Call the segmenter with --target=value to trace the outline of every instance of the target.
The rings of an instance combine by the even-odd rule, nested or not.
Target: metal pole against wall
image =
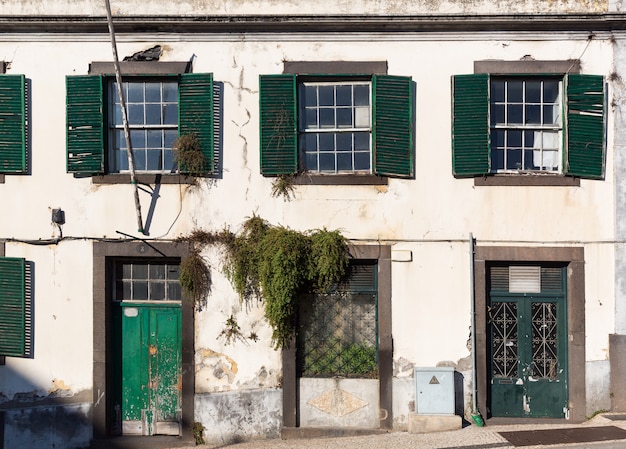
[[[475,424],[480,427],[484,426],[484,422],[477,408],[477,372],[476,341],[476,321],[475,288],[475,281],[474,264],[475,260],[474,238],[471,232],[469,234],[470,270],[470,284],[471,306],[471,322],[472,366],[472,418]]]
[[[144,233],[139,196],[135,173],[135,164],[130,135],[130,131],[124,94],[120,67],[112,18],[111,8],[109,0],[104,0],[106,6],[108,26],[111,40],[117,86],[120,103],[125,138],[127,146],[127,151],[130,174],[130,182],[134,189],[134,198],[137,218],[138,232]]]

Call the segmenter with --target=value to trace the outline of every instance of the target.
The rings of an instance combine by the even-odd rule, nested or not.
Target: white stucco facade
[[[584,335],[582,403],[570,389],[569,402],[579,419],[612,406],[610,335],[626,333],[622,274],[624,270],[622,185],[623,109],[624,30],[578,28],[553,31],[540,27],[488,26],[494,15],[520,14],[601,22],[603,17],[613,18],[623,10],[622,1],[539,1],[507,2],[465,1],[376,2],[222,1],[111,1],[115,17],[181,18],[218,16],[270,22],[292,16],[348,17],[355,22],[406,16],[416,21],[412,31],[387,32],[368,21],[370,29],[339,32],[313,32],[314,17],[304,32],[267,27],[248,32],[219,30],[184,33],[184,26],[168,31],[122,31],[116,36],[120,58],[159,44],[163,49],[160,62],[191,61],[193,73],[210,73],[222,87],[220,174],[192,185],[175,183],[141,186],[139,193],[146,235],[138,234],[132,185],[123,183],[101,183],[91,176],[74,176],[66,170],[66,76],[88,74],[90,62],[112,60],[110,37],[101,30],[73,32],[69,27],[46,33],[50,17],[76,20],[80,28],[92,19],[104,24],[104,3],[94,0],[0,1],[0,21],[21,16],[23,30],[16,19],[9,32],[0,31],[0,61],[6,62],[6,75],[23,74],[27,80],[29,173],[4,176],[0,196],[5,218],[0,221],[0,237],[6,257],[23,258],[32,265],[33,317],[33,352],[30,358],[7,357],[0,367],[0,410],[4,410],[4,445],[37,443],[41,447],[81,448],[106,431],[92,428],[91,415],[107,392],[93,380],[99,363],[108,363],[94,348],[108,345],[110,334],[101,335],[94,321],[101,306],[93,297],[110,279],[98,271],[93,245],[126,245],[139,242],[170,244],[197,229],[216,232],[226,227],[236,231],[253,213],[274,224],[301,231],[324,228],[340,230],[354,245],[389,247],[392,354],[391,428],[406,432],[408,415],[414,411],[413,368],[452,364],[462,376],[464,402],[459,409],[468,417],[472,407],[472,290],[477,280],[471,277],[470,232],[481,248],[579,248],[584,252],[584,278],[571,285],[582,286]],[[282,74],[285,61],[385,61],[388,74],[411,77],[415,87],[414,174],[410,179],[390,178],[377,185],[296,185],[291,201],[271,196],[273,178],[260,174],[259,75]],[[474,72],[474,61],[580,61],[580,73],[604,76],[607,88],[605,173],[603,179],[579,179],[578,185],[479,185],[474,178],[454,178],[452,163],[451,77]],[[202,253],[211,268],[212,288],[203,310],[193,312],[193,420],[204,424],[206,440],[220,442],[279,435],[283,422],[284,355],[271,347],[271,332],[260,303],[242,304],[223,272],[220,249],[207,247]],[[81,429],[62,441],[44,439],[60,423],[58,409],[64,409]],[[227,342],[220,333],[231,315],[248,338]],[[33,411],[33,429],[24,433],[17,413]],[[420,31],[419,19],[432,24],[435,16],[448,20],[442,28]],[[465,15],[473,15],[477,29],[451,26]],[[66,222],[59,227],[51,223],[51,210],[61,208]],[[371,407],[378,383],[369,379],[365,399]],[[269,413],[253,417],[255,406]],[[361,424],[348,418],[346,426]]]

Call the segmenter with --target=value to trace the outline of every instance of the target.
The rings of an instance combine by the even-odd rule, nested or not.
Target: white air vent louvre
[[[541,293],[541,281],[540,266],[509,266],[509,292],[516,293]]]

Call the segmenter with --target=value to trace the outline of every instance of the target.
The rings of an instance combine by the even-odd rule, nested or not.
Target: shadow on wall
[[[0,366],[0,449],[28,448],[73,449],[89,447],[92,435],[90,412],[91,408],[91,391],[72,392],[65,386],[45,392],[45,386],[39,385],[11,366],[12,358],[7,358],[7,365]],[[26,371],[30,360],[20,360]],[[9,391],[20,391],[16,393],[6,393]]]

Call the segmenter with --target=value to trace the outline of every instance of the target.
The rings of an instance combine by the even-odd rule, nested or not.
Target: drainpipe
[[[134,198],[137,220],[138,232],[144,234],[143,224],[137,184],[135,173],[135,162],[132,147],[126,105],[123,90],[122,80],[120,66],[117,51],[115,35],[113,25],[111,9],[109,0],[104,0],[106,6],[108,26],[110,34],[114,63],[116,79],[121,108],[125,139],[127,144],[128,161],[130,173],[130,182],[134,189]]]
[[[470,231],[469,235],[470,255],[470,284],[471,306],[471,323],[472,329],[471,333],[472,355],[472,418],[475,424],[480,427],[484,426],[484,422],[477,408],[477,396],[476,347],[476,323],[475,290],[474,267],[474,240],[473,235]]]

